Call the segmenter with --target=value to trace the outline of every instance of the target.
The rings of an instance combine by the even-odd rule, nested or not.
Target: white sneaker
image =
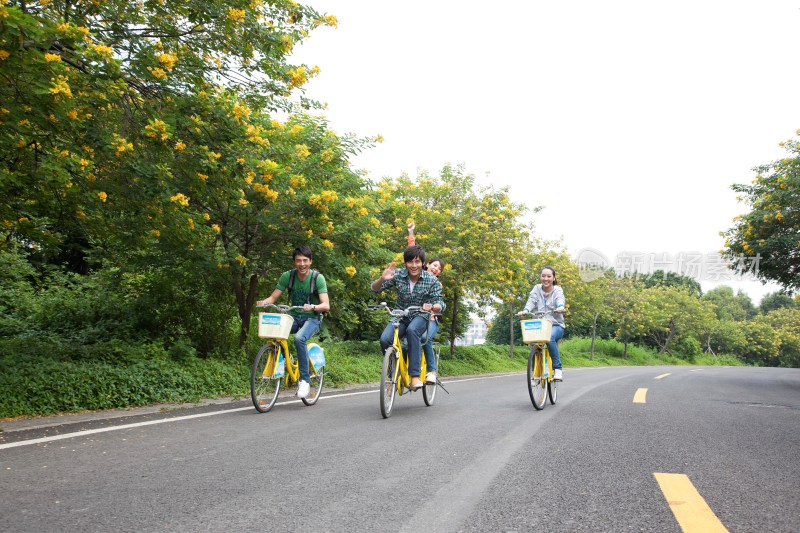
[[[298,386],[297,397],[301,399],[306,398],[310,391],[310,386],[308,382],[304,381],[300,381]]]
[[[437,377],[436,372],[427,372],[426,374],[425,383],[428,384],[436,384],[437,380]]]
[[[553,380],[557,381],[561,381],[563,380],[562,369],[554,369],[554,373]]]

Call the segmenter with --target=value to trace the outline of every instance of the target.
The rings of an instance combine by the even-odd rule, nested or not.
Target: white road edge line
[[[94,429],[80,431],[76,432],[14,442],[10,443],[0,444],[0,450],[23,446],[46,443],[71,438],[75,438],[94,434],[141,427],[165,423],[181,421],[255,409],[251,406],[243,407],[175,417]],[[319,400],[326,400],[366,394],[378,393],[377,388],[364,391],[359,391],[321,396]],[[510,373],[508,374],[447,380],[442,382],[446,384],[486,379],[493,379],[518,375],[518,373]],[[302,400],[296,400],[280,401],[278,405],[298,403]]]

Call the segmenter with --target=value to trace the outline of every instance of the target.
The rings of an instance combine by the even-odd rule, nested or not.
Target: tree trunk
[[[712,348],[710,343],[711,339],[711,331],[707,332],[707,347],[706,352],[710,353],[715,356],[716,356],[716,354]]]
[[[669,349],[669,345],[671,341],[675,335],[675,327],[674,318],[671,318],[669,325],[669,332],[664,342],[661,352],[666,354],[672,355]]]
[[[599,317],[599,313],[595,313],[593,320],[593,324],[591,337],[590,356],[590,361],[593,360],[593,357],[595,350],[596,329],[598,317]]]
[[[258,284],[258,274],[253,274],[250,276],[246,294],[243,289],[244,281],[243,276],[236,276],[233,282],[233,290],[235,294],[241,324],[239,340],[239,346],[241,349],[245,345],[249,331],[253,306],[256,299]]]
[[[513,360],[514,342],[514,324],[513,301],[509,303],[509,331],[510,335],[509,337],[510,341],[509,350],[509,358]]]
[[[458,295],[454,292],[453,296],[452,305],[452,314],[450,337],[450,357],[453,358],[455,357],[455,342],[457,327],[456,320],[458,308]]]

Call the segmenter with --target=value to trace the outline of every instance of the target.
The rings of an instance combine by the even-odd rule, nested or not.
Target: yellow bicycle
[[[552,322],[544,317],[544,313],[527,313],[534,318],[521,320],[520,324],[522,330],[523,342],[530,345],[530,351],[527,368],[527,378],[529,395],[533,405],[538,410],[543,409],[548,395],[551,404],[555,404],[557,397],[558,381],[553,380],[553,367],[547,344],[551,337]]]
[[[252,401],[256,409],[262,413],[270,411],[276,403],[282,383],[286,389],[299,382],[300,373],[298,364],[290,352],[287,341],[294,319],[288,312],[295,309],[303,309],[302,306],[271,305],[265,306],[277,309],[280,313],[259,313],[259,336],[266,340],[259,350],[252,364],[250,384]],[[309,356],[310,390],[307,397],[301,399],[306,406],[314,405],[318,400],[323,387],[325,366],[324,354],[317,344],[309,343]]]
[[[409,392],[414,392],[410,387],[411,378],[408,373],[407,355],[404,355],[403,344],[399,336],[399,328],[401,319],[413,312],[421,310],[421,306],[412,306],[405,309],[391,309],[384,301],[380,305],[368,306],[372,311],[385,310],[391,317],[391,322],[394,327],[394,335],[393,344],[386,349],[384,356],[381,376],[380,403],[380,408],[383,418],[387,418],[391,415],[396,395],[402,395]],[[426,376],[426,362],[424,352],[421,352],[421,369],[420,378],[424,384],[422,388],[424,402],[428,406],[433,405],[436,393],[437,384],[424,383]],[[436,349],[435,354],[438,369],[439,349]]]

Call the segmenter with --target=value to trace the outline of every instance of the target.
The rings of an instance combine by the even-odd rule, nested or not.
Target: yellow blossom
[[[185,149],[186,148],[186,144],[180,141],[178,141],[175,145],[175,149],[179,151],[181,151]]]
[[[296,135],[301,132],[303,131],[303,127],[300,125],[296,125],[291,128],[290,132],[292,135]]]
[[[322,20],[325,24],[331,27],[336,28],[338,27],[338,20],[336,16],[332,15],[325,15]]]
[[[299,158],[303,159],[309,156],[310,154],[309,148],[304,144],[297,144],[295,147],[295,153]]]
[[[155,78],[160,79],[165,79],[167,78],[167,74],[163,69],[156,67],[151,70],[151,73]]]
[[[177,193],[177,194],[170,197],[170,201],[174,203],[177,203],[183,206],[188,206],[189,204],[190,197],[188,197],[182,193]]]
[[[99,54],[105,57],[110,58],[113,52],[112,48],[104,45],[99,44],[95,44],[91,47]]]
[[[283,124],[278,121],[273,119],[271,122],[271,126],[276,129],[282,129],[284,128]]]
[[[326,247],[327,248],[333,248],[334,246],[334,244],[330,241],[328,239],[324,239],[323,241],[322,239],[322,245]]]
[[[76,213],[77,216],[82,219],[85,219],[87,215],[86,214],[84,211],[80,210],[79,209]]]
[[[239,200],[239,204],[244,207],[248,205],[248,201],[244,198],[240,198]]]
[[[177,55],[170,53],[166,53],[159,55],[158,60],[164,67],[171,71],[174,67],[177,62]]]
[[[203,213],[203,216],[204,220],[209,221],[211,217],[210,216],[208,213]]]
[[[106,202],[107,198],[107,194],[108,193],[101,191],[97,193],[97,195],[102,202]]]
[[[45,53],[44,55],[44,59],[48,62],[56,62],[61,61],[61,56],[57,54]]]
[[[151,233],[157,237],[160,237],[161,233],[158,229],[153,229],[152,228]]]
[[[291,177],[290,182],[291,187],[295,188],[299,188],[305,186],[306,182],[305,178],[301,175],[295,175]]]
[[[208,175],[201,173],[197,173],[196,175],[200,180],[204,181],[208,180]]]
[[[307,75],[305,68],[301,66],[294,69],[289,69],[288,73],[290,78],[289,88],[299,87],[305,84],[308,80]]]
[[[68,118],[72,120],[76,120],[78,118],[78,114],[76,110],[72,109],[74,110],[70,110],[67,114]]]
[[[245,17],[245,11],[233,8],[228,8],[228,18],[235,22],[242,22]]]
[[[357,272],[356,268],[352,266],[349,266],[345,268],[345,272],[351,277],[353,277]]]
[[[249,108],[245,103],[238,101],[234,104],[233,113],[235,117],[239,120],[245,119],[249,117],[252,111]]]
[[[375,139],[376,142],[379,143],[383,143],[385,139],[384,138],[382,135],[377,135]]]
[[[363,207],[362,207],[358,209],[357,214],[360,216],[365,216],[369,213],[367,209]]]
[[[192,218],[188,218],[188,224],[191,230],[193,230],[195,229],[195,225],[193,220]]]
[[[212,229],[215,233],[219,233],[221,230],[220,226],[218,224],[214,224],[212,225]]]
[[[71,89],[66,76],[60,75],[55,78],[51,79],[52,84],[50,88],[48,89],[51,94],[56,95],[62,94],[68,97],[72,97]]]
[[[248,260],[244,256],[240,255],[237,255],[236,258],[235,258],[238,263],[243,266],[247,264]]]
[[[8,51],[4,50],[0,50],[0,60],[4,60],[8,58],[10,55],[10,53]]]

